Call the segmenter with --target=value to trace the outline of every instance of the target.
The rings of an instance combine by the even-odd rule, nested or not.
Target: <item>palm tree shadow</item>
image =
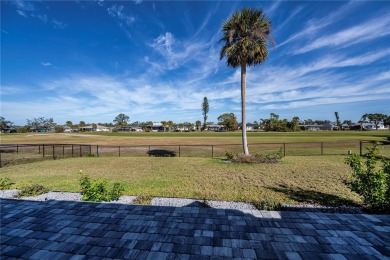
[[[307,204],[317,204],[323,206],[330,206],[334,207],[341,206],[348,206],[359,207],[360,205],[355,202],[355,201],[332,194],[320,192],[319,191],[303,189],[298,187],[289,187],[285,185],[280,185],[277,187],[267,187],[267,188],[276,192],[282,193],[288,196],[292,200],[300,202]]]

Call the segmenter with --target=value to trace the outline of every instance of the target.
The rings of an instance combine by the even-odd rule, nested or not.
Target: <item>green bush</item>
[[[8,178],[0,178],[0,190],[6,190],[11,189],[12,185],[16,184],[13,182]]]
[[[281,203],[275,201],[271,199],[266,199],[259,202],[253,202],[254,206],[259,210],[268,210],[266,211],[272,210],[276,210],[276,211],[281,209]]]
[[[390,160],[386,158],[378,156],[378,152],[380,145],[378,141],[372,148],[368,148],[368,151],[363,157],[356,154],[352,155],[346,159],[346,163],[352,168],[352,175],[350,179],[346,181],[346,184],[355,192],[362,196],[365,204],[369,210],[376,212],[390,212]]]
[[[234,154],[231,152],[229,152],[225,150],[225,155],[227,159],[228,160],[232,160],[234,158]]]
[[[90,201],[99,202],[106,201],[118,200],[124,190],[123,186],[119,183],[115,183],[110,191],[108,188],[108,181],[100,179],[95,180],[91,180],[88,176],[84,175],[80,170],[80,184],[83,197],[81,198],[85,201]]]
[[[39,184],[32,184],[34,185],[27,186],[22,188],[19,194],[18,193],[18,198],[23,197],[37,196],[48,192],[48,188],[47,190],[43,185]]]

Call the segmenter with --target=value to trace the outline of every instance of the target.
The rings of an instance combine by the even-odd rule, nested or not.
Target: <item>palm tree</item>
[[[271,21],[269,20],[261,9],[257,10],[248,8],[244,8],[243,10],[235,12],[228,20],[223,22],[222,29],[223,37],[220,41],[225,43],[220,52],[220,60],[227,56],[227,65],[234,68],[241,67],[241,92],[242,114],[242,134],[243,150],[245,155],[249,154],[247,142],[246,131],[246,67],[252,65],[254,66],[264,62],[268,55],[268,44],[272,40],[270,35],[271,29]]]

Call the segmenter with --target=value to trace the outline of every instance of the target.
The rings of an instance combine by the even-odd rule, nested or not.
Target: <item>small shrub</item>
[[[138,196],[136,199],[135,198],[133,202],[134,204],[149,205],[151,204],[152,198],[151,196],[146,196],[140,195],[142,196]]]
[[[0,178],[0,190],[6,190],[11,189],[12,185],[16,184],[13,182],[8,178]]]
[[[361,156],[354,154],[347,158],[345,162],[352,168],[352,175],[349,180],[346,181],[347,186],[351,188],[351,190],[362,196],[365,203],[369,210],[376,212],[390,212],[390,161],[386,158],[378,156],[378,151],[380,144],[378,141],[372,148],[367,148],[368,152],[363,156]]]
[[[18,193],[18,198],[23,197],[37,196],[48,192],[48,188],[47,190],[43,185],[39,184],[32,184],[34,185],[27,186],[22,188],[19,194]]]
[[[83,197],[81,198],[85,201],[91,201],[98,202],[107,201],[118,200],[124,190],[123,186],[119,183],[114,183],[114,184],[110,192],[108,186],[108,182],[102,179],[92,180],[87,176],[80,171],[80,184]]]
[[[225,150],[225,155],[227,160],[232,160],[234,158],[234,154],[231,152],[229,152]]]
[[[91,153],[86,156],[88,157],[96,157],[95,154],[91,154]]]
[[[277,211],[281,209],[282,204],[271,199],[266,199],[259,202],[253,202],[254,206],[259,210],[266,210],[268,211],[273,210]]]
[[[282,147],[278,150],[279,151],[273,154],[269,154],[265,155],[265,157],[271,159],[275,159],[279,160],[283,158],[284,156],[284,151]]]
[[[237,163],[278,163],[279,161],[278,159],[274,158],[270,158],[270,157],[258,154],[252,154],[248,155],[240,154],[236,156],[230,161]]]

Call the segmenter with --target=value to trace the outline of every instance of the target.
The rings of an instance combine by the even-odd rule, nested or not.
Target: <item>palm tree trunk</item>
[[[245,155],[249,155],[246,132],[246,64],[244,63],[242,64],[241,65],[241,95],[242,115],[242,137],[243,151]]]

